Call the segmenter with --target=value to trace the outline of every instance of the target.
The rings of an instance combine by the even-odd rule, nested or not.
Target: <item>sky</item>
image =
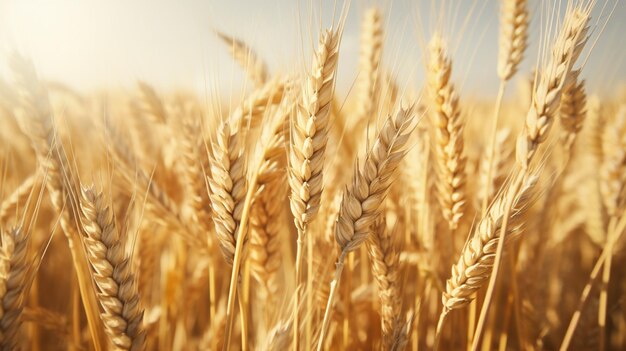
[[[245,1],[200,0],[0,0],[0,66],[10,52],[17,50],[30,56],[45,79],[62,82],[76,89],[91,90],[102,88],[132,88],[139,79],[165,90],[191,89],[201,93],[212,91],[229,92],[241,91],[246,85],[242,72],[229,56],[227,46],[217,38],[216,30],[244,40],[268,63],[272,72],[305,72],[320,29],[337,22],[343,3],[325,0],[252,0]],[[338,81],[338,91],[345,93],[350,90],[358,74],[357,66],[359,49],[360,21],[365,10],[374,5],[383,10],[385,26],[384,64],[397,78],[399,84],[417,91],[424,81],[423,47],[435,28],[443,28],[444,35],[449,40],[450,54],[454,63],[453,78],[464,95],[493,96],[499,87],[496,72],[499,0],[402,0],[364,1],[351,0],[341,46]],[[618,84],[626,82],[626,0],[597,0],[597,6],[593,13],[591,42],[595,44],[583,71],[590,89],[601,93]],[[531,17],[530,47],[521,71],[528,74],[536,64],[547,17],[555,13],[563,14],[566,0],[530,0]]]

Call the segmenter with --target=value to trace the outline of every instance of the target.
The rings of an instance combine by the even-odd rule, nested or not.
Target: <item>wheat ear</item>
[[[125,350],[143,350],[145,341],[145,332],[142,326],[143,310],[140,306],[136,280],[132,272],[131,258],[125,253],[125,242],[118,231],[112,214],[105,202],[102,194],[97,192],[92,188],[81,188],[80,206],[81,224],[85,233],[84,244],[88,259],[93,271],[93,278],[98,290],[98,296],[102,309],[101,316],[111,343],[117,348]]]
[[[580,70],[572,71],[572,75],[570,81],[564,89],[561,98],[559,113],[559,118],[562,127],[561,134],[561,140],[566,151],[571,151],[573,145],[576,137],[582,128],[582,124],[586,116],[586,95],[584,87],[585,82],[579,78]]]
[[[207,233],[212,225],[210,210],[210,201],[206,193],[206,183],[204,179],[205,174],[210,169],[203,169],[202,163],[206,161],[207,156],[204,150],[204,145],[200,140],[201,120],[202,116],[196,107],[188,105],[181,105],[179,112],[180,127],[178,138],[178,144],[181,150],[182,155],[181,170],[182,176],[185,180],[184,184],[185,194],[184,201],[187,207],[190,209],[188,217],[191,217],[192,221],[200,232]],[[210,237],[208,241],[211,247],[212,241]]]
[[[382,55],[383,39],[383,25],[380,10],[374,7],[367,10],[364,16],[361,33],[361,49],[359,59],[359,71],[360,80],[358,86],[358,101],[356,113],[356,119],[353,123],[357,130],[361,131],[364,125],[371,121],[375,114],[378,104],[380,81],[380,64]],[[359,141],[357,137],[349,141]]]
[[[291,78],[284,78],[278,77],[266,83],[262,86],[255,90],[245,99],[240,104],[231,114],[230,119],[230,124],[235,125],[242,124],[242,127],[248,127],[253,129],[261,125],[268,109],[279,103],[283,100],[284,96],[288,89]]]
[[[473,295],[488,279],[493,265],[496,248],[501,235],[500,231],[503,221],[505,203],[510,197],[514,197],[512,211],[510,215],[509,227],[505,241],[511,240],[514,233],[519,233],[521,221],[530,204],[537,178],[531,176],[517,194],[510,192],[510,187],[496,198],[487,213],[479,222],[471,238],[464,248],[460,257],[456,264],[452,266],[451,276],[446,282],[446,289],[442,296],[445,313],[465,306],[473,299]]]
[[[412,106],[406,109],[400,108],[395,116],[389,116],[379,133],[378,137],[366,154],[362,170],[357,162],[351,187],[344,192],[335,229],[335,238],[340,250],[340,255],[337,262],[334,278],[330,285],[330,290],[320,336],[317,349],[321,351],[330,320],[334,299],[339,283],[345,259],[348,253],[357,249],[368,237],[372,231],[372,226],[380,214],[382,205],[392,182],[394,173],[406,153],[405,146],[408,140],[415,114]]]
[[[275,297],[278,292],[278,275],[282,260],[280,249],[281,245],[280,237],[283,213],[283,204],[282,200],[285,196],[288,189],[285,185],[286,176],[285,172],[286,162],[286,136],[288,117],[291,110],[291,104],[283,104],[264,132],[268,135],[261,136],[268,141],[263,143],[263,159],[258,171],[258,182],[260,187],[255,196],[256,200],[251,209],[250,221],[252,232],[250,243],[250,262],[253,275],[263,288],[262,296],[269,298]]]
[[[4,223],[9,217],[14,216],[19,217],[19,210],[23,211],[31,192],[36,193],[41,184],[41,179],[36,175],[31,175],[22,182],[5,200],[0,203],[0,223]]]
[[[527,46],[528,28],[529,15],[527,8],[527,0],[502,0],[499,42],[498,69],[498,75],[502,81],[508,81],[517,71],[519,65],[523,58]]]
[[[140,97],[138,107],[140,113],[147,118],[150,122],[158,124],[164,124],[167,122],[168,116],[164,105],[156,90],[150,85],[144,82],[140,81],[138,83],[138,88],[140,93]]]
[[[514,238],[513,234],[520,233],[521,223],[525,212],[529,207],[534,197],[537,177],[531,176],[524,180],[521,187],[517,187],[517,181],[510,182],[507,186],[495,199],[486,213],[479,222],[474,232],[462,251],[459,259],[452,267],[451,276],[446,282],[445,290],[442,295],[443,310],[440,316],[437,328],[437,333],[434,350],[437,350],[443,326],[450,311],[461,308],[467,305],[475,298],[475,294],[489,279],[493,269],[498,247],[509,242]],[[474,342],[480,339],[475,337]],[[521,176],[516,179],[523,179]]]
[[[428,88],[432,101],[432,127],[435,157],[438,172],[437,183],[438,197],[444,218],[447,222],[450,229],[456,229],[463,214],[466,200],[465,191],[466,176],[465,171],[465,159],[463,155],[463,129],[458,102],[458,97],[453,84],[450,80],[451,76],[452,64],[446,53],[445,45],[439,35],[435,33],[429,45],[429,60],[427,73],[428,79]]]
[[[24,303],[28,271],[31,264],[28,257],[29,251],[30,235],[24,232],[19,227],[7,232],[0,229],[1,245],[0,252],[0,347],[4,350],[11,350],[18,349],[18,335],[21,323],[21,315]]]
[[[572,68],[583,49],[588,38],[588,34],[591,7],[575,8],[567,13],[562,28],[553,46],[551,60],[543,73],[534,93],[531,106],[526,117],[524,129],[518,138],[516,150],[517,161],[522,169],[527,169],[538,147],[547,137],[554,120],[554,116],[558,108],[562,92],[571,77]]]
[[[214,214],[215,231],[221,251],[227,263],[232,266],[235,253],[235,247],[237,242],[236,233],[240,223],[243,201],[246,195],[245,160],[239,138],[236,131],[232,131],[229,121],[224,121],[220,126],[213,146],[210,163],[211,171],[211,176],[208,180],[210,191],[210,197]]]
[[[381,308],[381,317],[383,337],[385,349],[389,349],[395,340],[395,334],[399,328],[400,322],[400,309],[401,305],[400,286],[399,255],[393,244],[393,233],[389,231],[385,220],[381,220],[380,223],[369,237],[367,244],[372,271],[378,285]]]
[[[600,168],[600,190],[606,211],[609,216],[617,216],[623,207],[626,196],[623,189],[626,181],[626,105],[623,105],[618,112],[614,121],[606,125],[603,135],[603,159]]]
[[[291,189],[291,208],[298,233],[298,242],[303,242],[307,226],[318,212],[321,198],[323,183],[322,175],[325,151],[328,137],[328,126],[337,65],[340,33],[331,29],[323,32],[313,64],[311,73],[307,78],[302,94],[302,100],[291,126],[292,134],[289,156],[289,181]]]
[[[268,79],[268,71],[266,63],[243,41],[219,32],[217,34],[222,41],[228,45],[230,45],[230,53],[235,60],[244,70],[248,76],[248,77],[255,85],[260,86],[266,83]]]

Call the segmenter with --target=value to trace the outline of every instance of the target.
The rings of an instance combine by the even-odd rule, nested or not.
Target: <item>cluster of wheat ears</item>
[[[405,93],[382,62],[385,18],[376,7],[366,10],[363,20],[358,78],[352,103],[344,104],[334,93],[346,9],[333,27],[322,31],[308,71],[270,74],[264,61],[243,41],[219,34],[253,86],[239,103],[223,108],[186,93],[162,94],[143,82],[136,93],[82,95],[60,84],[40,80],[29,58],[15,54],[9,61],[9,77],[0,79],[0,345],[2,349],[141,350],[303,350],[314,349],[457,350],[626,349],[626,291],[624,243],[626,196],[626,97],[587,97],[582,71],[594,28],[590,13],[595,2],[570,2],[559,18],[548,18],[537,70],[524,73],[514,99],[504,100],[507,85],[516,74],[527,49],[531,16],[526,0],[502,0],[497,75],[501,84],[495,103],[466,101],[457,92],[448,37],[435,31],[424,50],[426,80],[420,94]]]

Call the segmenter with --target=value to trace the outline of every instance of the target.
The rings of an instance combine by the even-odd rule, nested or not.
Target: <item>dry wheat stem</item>
[[[504,205],[503,217],[499,239],[498,241],[491,272],[486,273],[489,280],[486,296],[482,306],[471,348],[472,351],[478,351],[478,348],[482,340],[483,332],[486,322],[494,292],[498,274],[498,270],[504,250],[504,246],[507,239],[511,238],[507,236],[507,232],[511,215],[511,211],[513,211],[514,201],[515,201],[512,195],[505,200]],[[524,191],[519,188],[523,186],[523,176],[518,176],[512,183],[510,188],[511,194],[515,194]],[[491,331],[486,341],[490,343],[492,332]]]
[[[492,190],[492,183],[494,168],[494,160],[496,157],[496,144],[498,124],[502,100],[505,92],[506,82],[507,81],[501,80],[496,100],[496,104],[492,121],[492,126],[490,136],[490,143],[488,149],[489,154],[488,159],[487,173],[485,178],[484,191],[485,195],[482,199],[481,214],[484,215],[487,210]]]
[[[300,284],[305,241],[306,229],[319,210],[323,185],[323,171],[328,134],[328,128],[335,82],[341,32],[332,28],[325,31],[321,34],[319,45],[313,60],[311,72],[307,76],[298,110],[291,122],[291,141],[289,151],[289,158],[288,177],[291,190],[290,205],[298,235],[297,241],[295,269],[296,273],[296,285]],[[299,317],[299,309],[295,307],[294,328],[294,348],[298,351]],[[296,292],[295,305],[299,307],[299,297]]]
[[[559,348],[560,351],[567,351],[571,342],[579,322],[583,310],[595,282],[599,275],[600,271],[605,263],[609,256],[614,254],[609,249],[613,248],[615,244],[611,244],[604,247],[603,251],[597,260],[591,272],[587,283],[583,289],[576,309],[571,318],[566,331]],[[626,216],[623,216],[617,224],[613,227],[615,231],[607,234],[607,238],[612,238],[614,242],[618,242],[620,239],[626,228]]]
[[[502,4],[501,12],[499,46],[498,65],[497,73],[500,78],[500,85],[497,97],[489,140],[490,140],[489,147],[490,152],[487,171],[487,181],[485,185],[485,193],[487,194],[482,201],[482,214],[486,213],[488,204],[494,165],[493,163],[495,148],[497,130],[502,100],[506,89],[506,84],[516,72],[518,67],[522,60],[527,46],[528,17],[527,0],[504,0]]]

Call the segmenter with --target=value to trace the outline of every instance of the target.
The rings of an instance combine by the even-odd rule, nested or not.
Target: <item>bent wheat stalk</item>
[[[535,188],[537,177],[531,177],[524,181],[524,185],[518,190],[514,183],[510,183],[505,190],[498,195],[486,214],[479,222],[472,237],[465,246],[457,263],[452,266],[451,276],[446,282],[445,290],[442,296],[443,311],[441,313],[437,327],[437,334],[434,349],[437,349],[445,321],[449,313],[453,310],[462,308],[471,302],[475,297],[475,293],[486,283],[490,276],[494,264],[496,251],[498,246],[512,240],[512,234],[519,233],[522,219],[532,200]],[[509,203],[512,210],[509,216],[507,209]],[[501,230],[507,230],[507,236],[503,235]]]
[[[335,239],[339,247],[340,251],[333,280],[330,285],[330,292],[327,303],[317,350],[322,350],[332,311],[334,299],[339,283],[344,264],[345,258],[349,252],[356,250],[368,237],[372,231],[371,227],[380,215],[383,201],[389,189],[395,172],[399,164],[406,153],[405,146],[408,140],[415,114],[412,106],[406,109],[400,108],[395,116],[389,116],[370,150],[366,154],[362,170],[357,162],[351,187],[344,192],[335,229]]]
[[[518,137],[516,149],[516,158],[520,175],[528,175],[530,164],[540,144],[547,139],[552,124],[559,104],[562,91],[571,77],[571,73],[573,66],[580,55],[588,38],[588,26],[593,3],[573,8],[568,8],[562,28],[554,43],[550,62],[542,74],[541,79],[534,93],[532,103],[526,118],[524,129]],[[475,335],[472,349],[477,350],[482,337],[482,333],[491,304],[504,248],[504,239],[498,243],[494,264]],[[501,236],[505,237],[507,233],[506,227],[511,206],[505,206],[505,217]],[[517,183],[521,184],[523,177],[518,177]]]
[[[500,79],[500,84],[496,101],[490,137],[489,148],[490,152],[485,193],[488,194],[491,192],[491,181],[493,170],[493,162],[498,124],[501,106],[507,83],[514,75],[517,71],[518,67],[522,60],[527,47],[528,27],[528,20],[529,16],[527,6],[527,0],[502,0],[499,46],[498,65],[497,72]],[[482,202],[482,215],[486,212],[489,200],[486,196]]]
[[[295,269],[296,273],[296,286],[302,281],[301,273],[307,227],[317,214],[319,209],[323,186],[323,170],[328,134],[328,128],[331,110],[331,105],[336,77],[341,31],[341,26],[338,30],[328,29],[322,33],[319,45],[313,61],[311,74],[309,74],[302,92],[302,99],[295,117],[292,121],[288,172],[291,191],[290,204],[298,234],[297,240],[296,259]],[[299,315],[299,292],[295,294],[294,347],[298,351]]]

